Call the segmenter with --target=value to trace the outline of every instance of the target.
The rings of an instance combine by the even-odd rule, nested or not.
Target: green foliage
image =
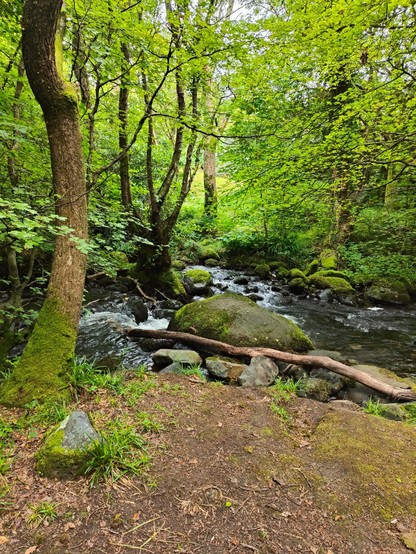
[[[124,391],[123,376],[122,372],[109,372],[104,368],[98,367],[91,363],[85,358],[81,358],[74,361],[70,378],[70,383],[75,393],[75,394],[81,390],[85,390],[90,393],[93,393],[102,388],[105,388],[115,393],[121,393]]]
[[[179,369],[179,373],[182,375],[189,376],[194,376],[201,380],[205,382],[206,381],[206,377],[201,369],[200,365],[192,365],[190,366],[183,366]]]
[[[146,433],[158,433],[162,432],[165,428],[163,424],[157,420],[154,416],[145,412],[141,411],[136,413],[135,418],[137,425],[141,432]]]
[[[33,505],[29,506],[31,513],[28,517],[27,521],[29,525],[35,528],[39,527],[42,523],[49,523],[57,519],[58,515],[57,509],[59,504],[46,501],[43,501],[38,504]]]
[[[365,413],[370,414],[377,416],[382,416],[383,414],[383,407],[379,400],[378,399],[374,399],[370,397],[367,402],[364,403],[363,410]]]
[[[275,382],[271,388],[273,395],[284,399],[285,400],[289,400],[292,395],[296,395],[303,390],[304,384],[302,380],[295,381],[291,378],[283,380],[281,377],[278,377]]]
[[[139,475],[150,462],[150,457],[146,452],[144,439],[131,428],[122,421],[118,420],[112,423],[112,430],[102,433],[102,441],[96,441],[90,451],[91,457],[87,463],[86,474],[90,476],[90,482],[91,486],[96,485],[100,479],[115,481],[119,479],[127,473]]]

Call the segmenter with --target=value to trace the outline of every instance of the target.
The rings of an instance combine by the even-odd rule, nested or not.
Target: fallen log
[[[186,333],[161,330],[149,330],[134,328],[126,331],[127,335],[131,337],[166,339],[177,341],[189,344],[207,351],[238,357],[253,357],[262,355],[276,360],[303,366],[320,367],[349,378],[369,387],[378,392],[398,402],[416,401],[416,391],[409,387],[405,388],[395,387],[379,380],[359,370],[325,356],[319,356],[295,354],[269,348],[253,347],[239,347],[222,342]]]

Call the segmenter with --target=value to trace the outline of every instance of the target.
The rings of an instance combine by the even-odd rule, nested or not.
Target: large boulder
[[[405,305],[410,303],[410,296],[404,284],[400,282],[395,283],[381,282],[372,285],[366,292],[365,295],[367,299],[374,301],[388,304]]]
[[[312,348],[310,339],[293,323],[284,317],[259,306],[251,300],[238,294],[227,293],[186,305],[177,312],[169,325],[168,330],[192,333],[211,339],[227,342],[236,346],[251,346],[266,347],[297,352],[304,352]]]

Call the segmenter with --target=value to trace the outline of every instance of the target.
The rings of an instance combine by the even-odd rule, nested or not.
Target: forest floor
[[[340,554],[399,554],[409,552],[402,542],[402,534],[416,528],[416,465],[414,461],[416,433],[411,427],[362,413],[342,404],[325,404],[295,397],[281,398],[270,389],[248,389],[201,382],[197,377],[159,376],[141,377],[148,382],[141,395],[116,394],[103,389],[80,396],[76,408],[88,411],[98,430],[103,430],[117,420],[141,430],[146,419],[147,450],[151,458],[142,475],[123,477],[116,481],[101,481],[92,488],[86,476],[70,482],[43,478],[34,471],[34,457],[47,427],[31,426],[14,432],[15,449],[11,470],[2,478],[9,491],[1,500],[0,552],[13,554],[158,553],[218,554],[285,553]],[[1,408],[0,416],[3,420],[14,421],[22,417],[22,411]]]

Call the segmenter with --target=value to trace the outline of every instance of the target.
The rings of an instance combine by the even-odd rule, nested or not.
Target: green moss
[[[76,477],[84,474],[90,457],[90,449],[83,450],[79,449],[71,450],[62,447],[62,442],[64,438],[64,431],[58,427],[50,433],[41,449],[37,452],[35,466],[36,470],[44,476],[51,478],[67,479]]]
[[[349,281],[348,275],[347,277],[345,273],[335,270],[321,270],[319,271],[314,273],[314,276],[325,277],[334,277],[342,279]]]
[[[194,283],[209,284],[210,284],[212,280],[212,276],[211,275],[208,271],[197,269],[190,269],[192,270],[188,270],[185,274],[185,277]]]
[[[145,289],[154,291],[155,289],[159,289],[168,296],[179,297],[185,297],[186,293],[185,289],[178,273],[172,269],[162,271],[148,270],[135,271],[134,275]]]
[[[351,285],[344,279],[337,277],[327,277],[317,274],[315,274],[307,278],[307,282],[312,285],[318,289],[329,289],[336,294],[355,294],[355,291]]]
[[[410,296],[405,285],[400,282],[395,282],[393,283],[385,280],[381,280],[375,283],[366,291],[365,296],[371,300],[392,304],[406,304],[410,303]]]
[[[268,264],[271,270],[274,271],[287,270],[287,266],[285,262],[281,261],[273,261]]]
[[[416,515],[416,496],[414,492],[414,484],[416,480],[416,467],[414,463],[414,454],[416,447],[416,436],[413,430],[400,422],[393,422],[374,416],[350,412],[337,412],[327,416],[322,420],[315,433],[313,442],[316,455],[321,464],[321,473],[328,478],[328,486],[336,487],[340,481],[331,479],[334,472],[343,474],[342,487],[349,483],[350,509],[357,511],[370,510],[388,519],[401,515]],[[343,490],[341,504],[345,506],[345,490]]]
[[[262,264],[257,264],[254,268],[255,273],[261,278],[265,279],[269,277],[270,275],[270,267],[269,265],[265,263],[260,263]]]
[[[289,275],[292,279],[298,278],[304,280],[306,279],[306,277],[304,273],[299,269],[297,268],[295,268],[290,270]]]
[[[76,338],[76,331],[65,314],[60,310],[58,301],[49,297],[44,303],[41,309],[34,329],[22,356],[9,379],[0,387],[0,403],[7,406],[18,406],[22,407],[34,400],[41,402],[48,400],[70,400],[69,379]]]
[[[320,262],[323,269],[328,270],[333,270],[337,269],[337,259],[336,254],[333,250],[329,249],[323,250],[320,256]]]
[[[309,276],[317,272],[319,268],[320,265],[318,260],[315,259],[309,263],[304,272],[305,276]]]
[[[296,278],[292,279],[289,283],[289,290],[295,294],[302,294],[308,291],[308,287],[303,278]]]

